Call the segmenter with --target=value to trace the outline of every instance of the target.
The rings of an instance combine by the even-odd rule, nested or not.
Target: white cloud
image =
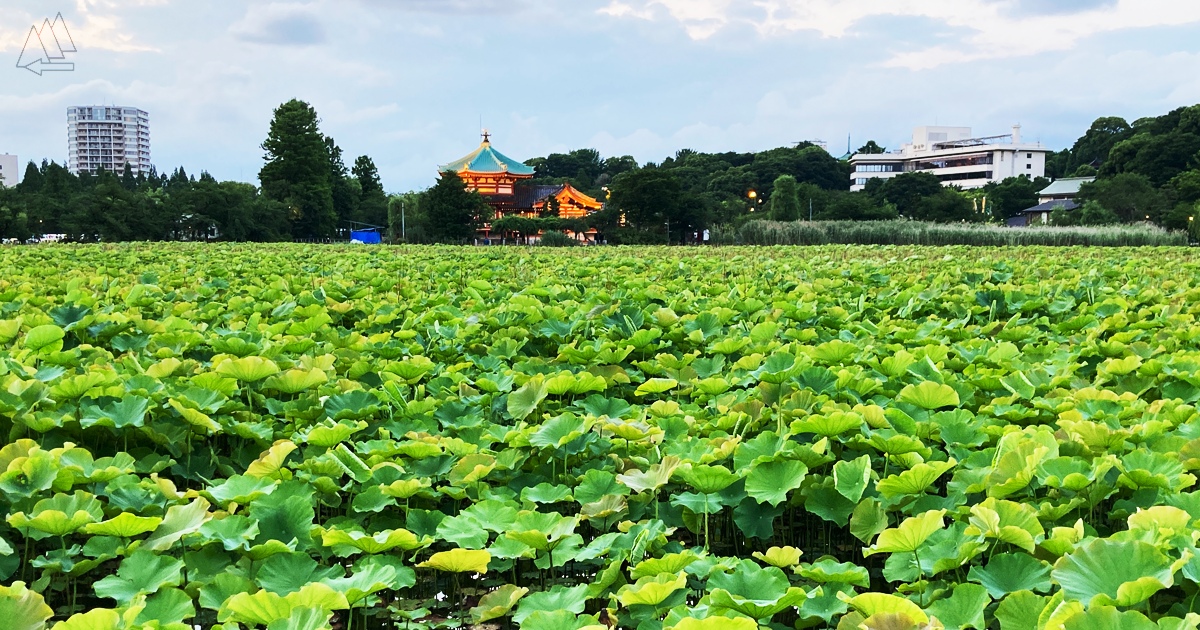
[[[325,27],[315,5],[291,3],[271,3],[266,5],[255,5],[250,7],[245,17],[230,27],[228,32],[241,41],[264,44],[302,46],[325,43],[327,37]]]
[[[1124,29],[1188,24],[1200,21],[1200,3],[1193,0],[1157,0],[1077,1],[1062,10],[1047,10],[1048,2],[1030,9],[1028,0],[783,0],[758,0],[753,3],[757,10],[747,15],[744,4],[735,0],[614,0],[598,12],[609,16],[655,20],[666,15],[682,24],[693,39],[704,39],[733,24],[749,24],[765,36],[780,36],[802,31],[813,31],[828,39],[849,36],[856,25],[869,18],[882,16],[927,18],[966,32],[958,41],[895,54],[884,65],[916,69],[983,59],[1008,58],[1074,48],[1082,38]]]

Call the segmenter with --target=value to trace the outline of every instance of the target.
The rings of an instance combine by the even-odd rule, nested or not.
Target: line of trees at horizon
[[[1080,192],[1081,209],[1054,212],[1052,222],[1063,226],[1147,222],[1173,229],[1191,228],[1200,209],[1200,104],[1131,123],[1116,117],[1098,118],[1072,146],[1047,156],[1047,178],[1014,177],[969,191],[943,185],[934,174],[917,172],[870,180],[862,192],[850,192],[852,165],[807,142],[754,153],[705,153],[684,149],[658,163],[639,164],[632,156],[604,157],[592,148],[528,159],[536,175],[527,185],[568,184],[606,202],[605,209],[577,223],[498,221],[500,229],[597,229],[605,240],[616,243],[678,242],[713,226],[735,231],[752,220],[885,220],[899,218],[937,222],[1001,222],[1038,203],[1038,194],[1054,177],[1098,176]],[[99,172],[76,175],[54,162],[28,163],[22,183],[0,190],[0,237],[22,241],[45,234],[63,234],[71,241],[189,240],[267,241],[345,239],[352,224],[384,226],[393,242],[468,242],[482,225],[493,219],[484,197],[469,190],[455,174],[442,174],[430,189],[388,195],[370,156],[359,156],[348,169],[338,143],[321,132],[319,115],[310,104],[294,99],[276,108],[263,147],[265,157],[258,184],[218,181],[205,172],[190,177],[181,167],[170,173]],[[869,140],[858,152],[879,153],[886,149]]]

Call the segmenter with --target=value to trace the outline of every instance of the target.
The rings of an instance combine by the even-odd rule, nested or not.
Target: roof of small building
[[[464,172],[484,174],[495,174],[506,173],[519,176],[532,176],[535,172],[533,168],[504,155],[494,149],[489,140],[485,139],[477,150],[460,159],[439,167],[439,172]]]
[[[1081,206],[1072,200],[1064,199],[1058,199],[1043,203],[1038,205],[1021,211],[1023,213],[1050,212],[1056,209],[1072,210]]]
[[[1083,184],[1095,181],[1096,177],[1074,177],[1070,178],[1060,178],[1038,193],[1041,196],[1073,195],[1078,194],[1080,188]]]

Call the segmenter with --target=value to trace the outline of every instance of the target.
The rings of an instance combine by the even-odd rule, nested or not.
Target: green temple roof
[[[520,176],[532,176],[535,172],[533,168],[506,156],[492,148],[491,143],[486,138],[477,150],[465,157],[445,165],[439,166],[439,172],[466,172],[487,174],[492,173],[507,173]]]

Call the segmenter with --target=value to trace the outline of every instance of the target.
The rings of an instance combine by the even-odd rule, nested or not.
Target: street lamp
[[[757,196],[757,192],[752,190],[748,192],[748,197],[750,200],[750,212],[754,212],[756,207],[755,200]]]

